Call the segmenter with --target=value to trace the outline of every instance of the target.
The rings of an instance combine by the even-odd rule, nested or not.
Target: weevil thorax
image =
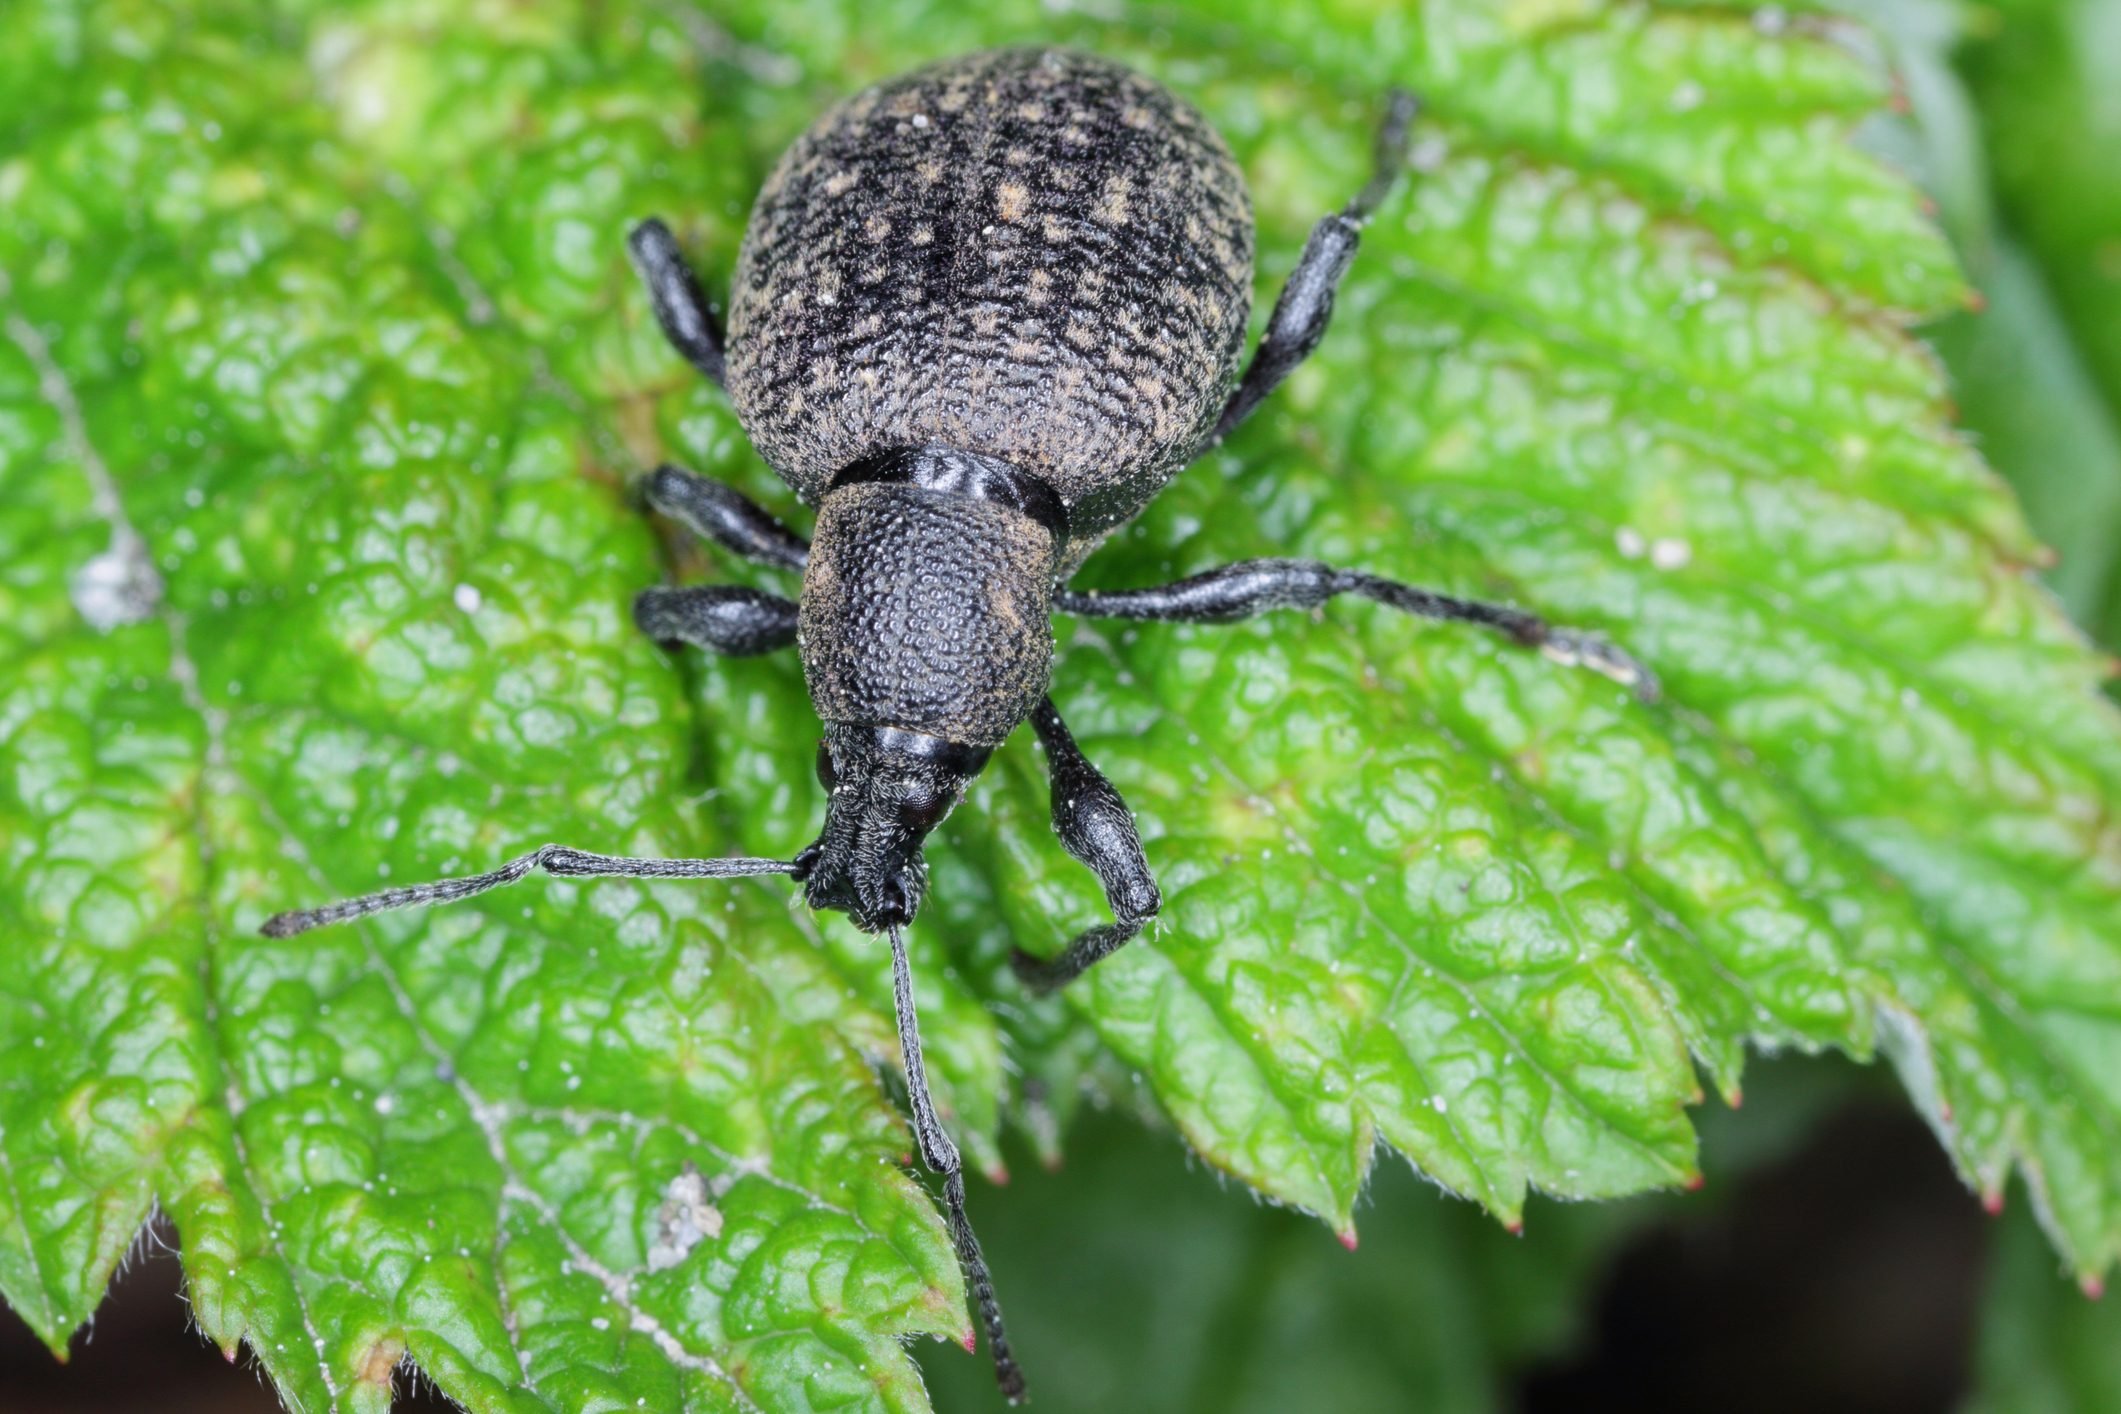
[[[990,457],[933,447],[878,452],[841,471],[820,506],[800,603],[800,647],[808,688],[826,730],[818,767],[830,790],[825,826],[808,859],[805,881],[812,906],[847,909],[865,929],[891,921],[895,895],[909,919],[924,880],[920,846],[992,752],[1035,707],[1049,685],[1053,649],[1049,597],[1065,543],[1056,498],[1042,482]]]

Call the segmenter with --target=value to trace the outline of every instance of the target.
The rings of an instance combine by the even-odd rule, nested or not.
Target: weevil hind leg
[[[1045,993],[1065,985],[1137,936],[1160,911],[1162,900],[1130,811],[1114,786],[1082,753],[1049,697],[1034,711],[1031,720],[1048,757],[1053,827],[1068,853],[1093,871],[1103,887],[1115,921],[1084,930],[1055,959],[1040,959],[1018,950],[1011,960],[1020,979],[1033,991]]]
[[[1417,110],[1416,100],[1404,90],[1393,89],[1388,96],[1387,111],[1376,138],[1372,177],[1344,209],[1326,216],[1313,228],[1296,266],[1281,289],[1265,332],[1238,384],[1221,411],[1210,440],[1217,444],[1241,424],[1280,383],[1318,347],[1330,323],[1336,293],[1354,258],[1362,229],[1390,194],[1408,164],[1411,124]]]
[[[651,217],[638,224],[628,236],[628,251],[646,287],[656,319],[670,344],[716,386],[725,386],[725,342],[719,314],[709,302],[668,226],[659,218]]]

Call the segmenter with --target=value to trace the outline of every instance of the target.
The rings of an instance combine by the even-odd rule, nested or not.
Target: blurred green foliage
[[[2121,647],[2121,161],[2121,4],[2114,0],[2010,0],[1979,4],[1934,0],[1857,0],[1846,6],[1878,27],[1909,95],[1909,119],[1883,141],[1931,190],[1986,308],[1942,322],[1933,335],[1950,368],[1964,423],[1995,467],[2019,490],[2033,525],[2061,556],[2046,576],[2075,618],[2110,648]],[[2050,1414],[2121,1407],[2121,1304],[2086,1301],[2058,1280],[2029,1213],[2017,1210],[2006,1224],[1993,1262],[1980,1344],[1980,1385],[1971,1407],[1987,1414]]]
[[[872,1067],[895,1050],[879,950],[764,888],[538,884],[466,908],[275,943],[250,930],[277,907],[496,861],[544,838],[642,854],[798,847],[819,818],[811,717],[792,664],[672,662],[630,631],[627,595],[702,555],[656,544],[623,483],[666,455],[785,502],[723,402],[663,349],[622,259],[625,225],[659,210],[723,283],[751,194],[777,150],[835,96],[920,60],[996,41],[1077,42],[1141,63],[1209,111],[1254,181],[1263,297],[1361,175],[1375,95],[1396,79],[1429,101],[1417,179],[1371,231],[1327,346],[1263,415],[1092,563],[1098,583],[1136,583],[1271,549],[1303,550],[1611,630],[1665,674],[1663,707],[1469,633],[1356,610],[1221,629],[1073,633],[1055,688],[1079,734],[1137,806],[1171,904],[1163,927],[1056,1002],[1026,1002],[1002,962],[1094,917],[1094,890],[1050,840],[1035,757],[1012,747],[950,829],[917,945],[934,1072],[969,1151],[996,1172],[1010,1131],[1053,1158],[1085,1093],[1157,1112],[1210,1164],[1350,1235],[1380,1141],[1513,1226],[1532,1191],[1605,1198],[1692,1181],[1702,1080],[1735,1099],[1748,1044],[1890,1055],[1967,1179],[1992,1196],[2020,1169],[2067,1264],[2089,1281],[2121,1250],[2121,910],[2111,829],[2121,745],[2095,657],[2025,574],[2041,542],[1952,424],[1943,377],[1905,328],[1964,302],[1960,273],[1908,184],[1846,140],[1886,94],[1881,71],[1820,21],[1713,6],[1268,3],[1127,10],[891,3],[190,5],[15,5],[0,43],[0,913],[17,964],[0,973],[0,1292],[60,1349],[155,1202],[177,1221],[200,1328],[261,1360],[293,1408],[382,1409],[402,1358],[470,1408],[923,1408],[904,1337],[965,1332],[955,1267]],[[1010,1234],[1044,1264],[1145,1262],[1140,1307],[1088,1311],[1062,1391],[1158,1389],[1225,1409],[1299,1379],[1354,1403],[1410,1387],[1478,1408],[1503,1364],[1551,1335],[1614,1217],[1540,1222],[1520,1245],[1391,1182],[1365,1228],[1428,1259],[1412,1272],[1349,1267],[1318,1316],[1285,1303],[1327,1283],[1338,1248],[1285,1220],[1237,1234],[1200,1179],[1131,1179],[1174,1153],[1115,1142],[1076,1156],[1081,1208]],[[1993,306],[1942,333],[1970,419],[2064,555],[2059,587],[2095,626],[2115,595],[2113,195],[2101,74],[2077,53],[2110,6],[1889,13],[1915,105],[1914,156]],[[712,1207],[704,1240],[662,1261],[691,1164]],[[1444,1321],[1424,1347],[1381,1343],[1394,1311]],[[1069,1315],[1026,1295],[1050,1350]]]
[[[2061,556],[2048,577],[2076,620],[2111,645],[2121,625],[2112,615],[2121,599],[2121,172],[2111,157],[2121,137],[2121,7],[2108,0],[2010,0],[1990,5],[1941,0],[1855,0],[1846,7],[1878,26],[1908,97],[1908,119],[1885,143],[1938,199],[1940,214],[1986,303],[1983,311],[1946,320],[1931,331],[1951,370],[1963,421],[1991,461],[2019,490],[2034,526]]]

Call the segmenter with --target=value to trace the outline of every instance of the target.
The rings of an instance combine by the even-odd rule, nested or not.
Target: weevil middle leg
[[[1439,620],[1466,622],[1503,631],[1512,639],[1568,666],[1584,666],[1631,687],[1646,702],[1659,697],[1658,681],[1648,667],[1598,633],[1554,626],[1538,615],[1507,606],[1449,596],[1376,575],[1300,559],[1256,559],[1225,565],[1164,585],[1128,590],[1057,591],[1053,603],[1057,611],[1088,617],[1206,623],[1230,622],[1278,609],[1319,607],[1338,595],[1353,594],[1412,615]]]
[[[633,615],[641,630],[659,642],[689,644],[731,657],[756,656],[794,645],[798,629],[798,604],[791,599],[741,586],[715,585],[710,586],[650,588],[637,595]]]
[[[680,522],[692,531],[753,562],[802,573],[808,562],[809,542],[736,488],[665,463],[641,481],[642,495],[650,507]]]
[[[785,597],[738,585],[646,589],[635,599],[634,616],[639,628],[660,642],[690,644],[728,656],[754,656],[790,646],[797,642],[798,604]],[[642,480],[642,496],[649,506],[748,560],[801,573],[807,564],[809,543],[752,500],[726,484],[665,464]]]

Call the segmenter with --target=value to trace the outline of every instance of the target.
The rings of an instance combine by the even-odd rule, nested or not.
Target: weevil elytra
[[[1535,615],[1303,559],[1254,559],[1159,586],[1105,593],[1065,587],[1086,556],[1198,455],[1233,431],[1320,342],[1363,229],[1406,166],[1413,98],[1389,94],[1368,185],[1314,228],[1248,363],[1242,358],[1252,282],[1253,225],[1245,183],[1221,138],[1199,113],[1155,82],[1095,55],[1017,48],[965,56],[874,86],[827,113],[783,155],[761,191],[739,250],[726,330],[661,220],[644,220],[627,242],[663,333],[702,374],[725,389],[757,450],[816,516],[809,542],[731,487],[665,465],[644,482],[649,505],[741,556],[802,575],[799,600],[733,586],[647,589],[634,605],[637,624],[656,639],[742,657],[797,646],[823,730],[816,766],[830,796],[820,836],[793,859],[634,859],[546,845],[487,874],[399,888],[268,920],[274,937],[386,909],[458,900],[527,876],[694,878],[786,873],[815,909],[844,910],[862,931],[887,935],[913,1124],[923,1161],[942,1177],[949,1228],[1008,1397],[1025,1393],[966,1208],[960,1158],[927,1091],[903,935],[926,890],[923,845],[1005,737],[1028,718],[1048,757],[1055,833],[1102,884],[1114,921],[1086,929],[1050,960],[1017,953],[1018,975],[1038,991],[1062,985],[1140,933],[1162,900],[1127,805],[1076,745],[1050,697],[1053,614],[1214,623],[1356,595],[1413,615],[1482,625],[1655,694],[1648,670],[1598,635],[1554,628]]]

